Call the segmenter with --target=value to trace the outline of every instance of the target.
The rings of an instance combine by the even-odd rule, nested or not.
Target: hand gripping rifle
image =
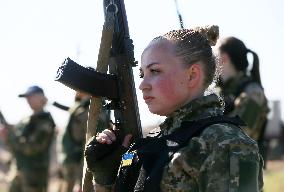
[[[69,58],[67,58],[57,72],[56,80],[73,89],[86,92],[92,95],[89,113],[86,137],[86,142],[98,132],[102,130],[97,130],[97,121],[101,109],[102,97],[112,101],[109,105],[114,112],[115,122],[116,127],[120,130],[122,136],[131,133],[134,139],[142,136],[138,105],[136,95],[135,86],[132,67],[138,66],[134,56],[134,49],[133,42],[130,38],[125,8],[123,0],[104,0],[105,21],[103,28],[101,41],[96,70],[85,68],[76,63]],[[84,162],[83,189],[84,192],[93,191],[92,180],[92,173],[85,168],[86,162]]]

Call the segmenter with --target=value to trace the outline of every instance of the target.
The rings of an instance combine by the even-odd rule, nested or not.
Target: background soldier
[[[62,165],[63,181],[60,187],[59,192],[73,192],[77,182],[78,186],[80,192],[81,190],[81,184],[83,168],[83,155],[85,143],[85,137],[87,124],[89,104],[90,104],[90,97],[88,94],[81,92],[77,92],[75,96],[75,102],[74,106],[69,109],[70,117],[66,128],[63,134],[62,142],[63,152],[63,160]],[[108,123],[110,120],[110,111],[103,108],[98,122],[98,126],[102,126],[102,130],[108,127]]]
[[[64,192],[72,192],[76,182],[80,183],[82,176],[82,167],[83,159],[82,159],[85,141],[85,135],[87,123],[88,112],[88,108],[90,103],[90,99],[89,95],[81,92],[77,92],[75,96],[75,104],[69,109],[70,115],[68,123],[66,128],[64,131],[62,141],[63,158],[62,167],[63,181],[60,187],[59,191]]]
[[[19,95],[19,97],[25,97],[29,105],[33,112],[33,114],[23,119],[16,125],[6,129],[5,139],[16,161],[17,168],[17,172],[11,183],[9,191],[12,192],[46,192],[48,184],[48,175],[50,156],[49,150],[53,140],[55,124],[51,115],[49,112],[44,111],[44,107],[47,102],[47,98],[45,97],[43,89],[37,86],[30,86],[24,94]]]
[[[225,103],[225,114],[234,115],[239,115],[248,125],[245,131],[250,137],[257,141],[262,155],[265,161],[266,157],[264,138],[264,133],[266,125],[267,117],[269,110],[266,97],[261,82],[259,70],[259,60],[256,53],[246,47],[242,41],[234,37],[228,37],[218,41],[218,48],[220,56],[220,64],[222,68],[221,77],[221,92],[224,97]],[[247,56],[250,52],[253,57],[253,63],[251,69],[250,69]]]

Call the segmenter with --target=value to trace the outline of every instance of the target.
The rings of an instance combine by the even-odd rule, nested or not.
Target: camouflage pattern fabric
[[[62,143],[63,147],[63,156],[64,156],[63,160],[63,164],[73,163],[77,163],[81,164],[82,160],[83,160],[83,156],[85,141],[85,137],[87,125],[88,113],[89,99],[87,100],[82,100],[82,101],[75,104],[70,110],[70,118],[66,129],[63,135]],[[98,129],[101,130],[108,128],[110,119],[110,110],[106,109],[104,105],[99,116],[98,123]]]
[[[161,191],[190,192],[254,192],[261,191],[263,187],[263,176],[262,172],[263,162],[261,156],[259,155],[257,143],[249,137],[238,127],[234,125],[225,123],[209,125],[198,137],[194,137],[189,141],[187,146],[177,151],[169,163],[164,169],[162,179],[160,185]],[[167,135],[180,128],[183,121],[197,120],[214,116],[222,115],[222,108],[216,95],[211,95],[198,98],[188,104],[175,112],[164,121],[160,126],[160,134]],[[112,187],[99,185],[96,189],[97,192],[113,191]],[[251,183],[246,180],[253,180]],[[155,128],[155,133],[158,131]]]
[[[80,164],[82,160],[85,141],[85,136],[87,124],[88,112],[89,100],[84,100],[80,102],[76,102],[74,106],[70,108],[70,117],[62,139],[63,153],[63,164],[76,163]]]
[[[87,125],[88,113],[89,106],[90,100],[86,99],[76,103],[70,110],[70,118],[66,129],[63,135],[62,143],[63,147],[63,169],[62,167],[64,182],[63,180],[64,185],[61,191],[64,192],[72,192],[74,186],[77,181],[80,183],[81,182],[83,167],[83,156],[85,144],[85,137]],[[103,107],[99,116],[98,125],[99,130],[103,130],[108,128],[110,119],[110,111],[104,107]]]
[[[165,168],[160,186],[162,191],[181,191],[218,192],[257,191],[261,191],[263,186],[262,169],[263,162],[261,157],[258,152],[258,148],[256,142],[249,137],[239,128],[231,124],[221,123],[212,125],[206,128],[200,136],[192,138],[189,142],[187,146],[175,153],[171,161]],[[222,111],[218,99],[216,95],[209,95],[197,99],[191,102],[187,105],[174,113],[169,117],[160,126],[162,134],[168,134],[180,127],[182,121],[189,120],[196,120],[211,116],[216,116],[222,114]],[[248,172],[258,180],[253,184],[247,184],[243,179]],[[250,170],[245,170],[246,165],[252,165]]]
[[[262,129],[266,121],[269,110],[266,97],[265,98],[264,92],[262,88],[258,83],[254,82],[248,82],[245,86],[240,88],[240,84],[244,82],[249,81],[249,77],[245,76],[241,71],[237,76],[233,78],[228,80],[221,88],[221,92],[225,99],[229,97],[230,102],[227,102],[227,105],[232,105],[230,111],[229,109],[228,114],[232,116],[238,115],[249,125],[245,128],[245,132],[252,138],[258,141],[262,135]]]
[[[47,190],[48,176],[48,172],[50,156],[50,152],[49,151],[53,140],[55,124],[49,112],[39,112],[29,117],[24,119],[14,127],[9,130],[8,144],[16,160],[17,168],[17,172],[16,176],[12,182],[9,192],[44,192]]]
[[[73,192],[74,189],[73,189],[77,181],[81,186],[81,181],[83,174],[83,170],[82,172],[83,166],[83,162],[81,163],[72,163],[64,164],[64,166],[62,168],[63,179],[60,185],[60,187],[59,192]]]
[[[62,186],[59,192],[72,192],[76,182],[81,182],[83,167],[83,154],[85,142],[85,136],[87,124],[88,112],[89,103],[90,103],[89,99],[76,102],[74,106],[69,109],[70,117],[67,126],[63,135],[62,143],[63,149],[63,155],[62,153],[63,159],[62,171],[63,177]]]

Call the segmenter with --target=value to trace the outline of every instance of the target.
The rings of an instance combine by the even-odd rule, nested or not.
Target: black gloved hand
[[[110,185],[114,184],[117,174],[122,154],[126,152],[127,149],[121,145],[121,142],[117,141],[116,141],[109,145],[110,144],[102,144],[98,142],[97,141],[95,137],[93,137],[91,141],[86,147],[85,151],[85,155],[88,168],[93,174],[95,182],[101,185]]]

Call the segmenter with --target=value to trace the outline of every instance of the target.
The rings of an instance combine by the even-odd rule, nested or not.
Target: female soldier
[[[106,183],[96,180],[100,176],[95,173],[96,191],[207,191],[213,192],[242,191],[260,191],[263,185],[262,176],[262,162],[258,150],[257,144],[240,129],[241,122],[236,118],[225,118],[222,114],[222,108],[218,98],[215,94],[205,95],[206,88],[212,83],[216,69],[215,59],[211,47],[218,38],[218,26],[213,26],[204,28],[174,30],[152,40],[143,52],[141,60],[141,75],[142,81],[139,87],[150,112],[167,117],[161,125],[159,134],[154,137],[134,141],[127,152],[123,156],[115,183],[115,187]],[[112,144],[117,138],[112,130],[105,130],[97,135],[96,142],[106,144]],[[93,153],[87,153],[86,159],[91,170],[96,165],[91,163]],[[125,136],[122,146],[128,147],[129,136]]]
[[[258,142],[260,151],[265,160],[264,139],[264,133],[267,119],[267,115],[269,111],[267,102],[261,82],[259,71],[259,60],[256,53],[246,47],[242,41],[234,37],[228,37],[223,39],[219,40],[217,48],[219,49],[220,61],[222,67],[221,80],[221,92],[224,97],[225,103],[225,114],[240,116],[248,125],[244,131],[252,138]],[[247,57],[248,53],[251,53],[253,57],[253,61],[251,69],[249,71],[249,63]]]

